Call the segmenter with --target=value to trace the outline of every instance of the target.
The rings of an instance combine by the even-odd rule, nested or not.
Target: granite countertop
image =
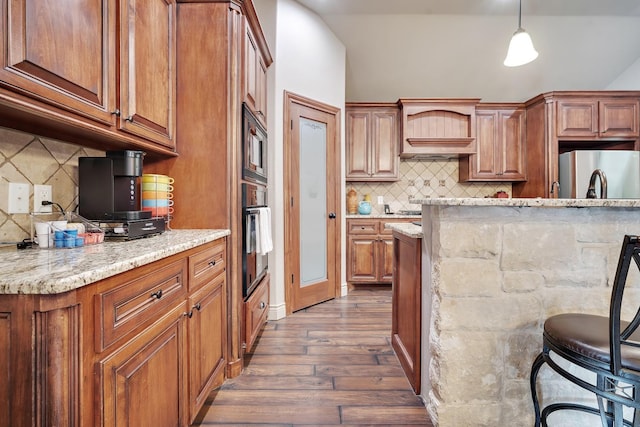
[[[423,236],[422,230],[422,226],[411,223],[387,223],[386,227],[409,237],[414,238],[422,238]]]
[[[537,198],[427,198],[425,199],[414,199],[411,203],[434,206],[490,206],[513,207],[557,207],[580,208],[600,207],[617,208],[631,208],[640,207],[640,199],[559,199]]]
[[[348,214],[344,217],[347,219],[365,219],[369,218],[380,219],[407,218],[413,218],[420,219],[422,215],[417,215],[397,214],[372,214],[368,215],[354,214]]]
[[[171,230],[156,236],[129,241],[109,241],[99,244],[67,249],[30,249],[18,250],[15,246],[0,248],[0,294],[57,294],[73,290],[83,286],[201,245],[229,235],[230,230]]]

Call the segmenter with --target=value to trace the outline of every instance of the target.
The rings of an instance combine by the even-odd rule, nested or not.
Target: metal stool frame
[[[599,416],[603,427],[640,427],[640,372],[623,367],[622,346],[640,348],[640,342],[630,339],[640,324],[640,306],[631,322],[625,322],[620,319],[624,290],[629,269],[632,259],[640,270],[640,236],[625,235],[623,242],[610,301],[609,330],[609,360],[601,361],[564,346],[556,345],[552,338],[543,332],[543,349],[533,362],[530,378],[530,384],[535,414],[535,427],[547,427],[547,417],[556,411],[565,410],[579,411]],[[584,389],[594,393],[597,398],[598,408],[575,403],[556,403],[546,406],[541,413],[536,388],[536,380],[539,370],[545,363],[561,376]],[[550,356],[551,351],[563,359],[596,374],[595,385],[576,376],[557,364]],[[623,407],[633,408],[633,421],[623,419]]]

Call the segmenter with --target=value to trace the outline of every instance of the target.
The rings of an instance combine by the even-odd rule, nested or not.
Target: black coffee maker
[[[143,173],[143,163],[144,151],[126,150],[122,151],[108,151],[105,157],[79,157],[79,214],[89,220],[108,221],[131,221],[147,219],[151,218],[151,212],[141,210],[140,178]]]

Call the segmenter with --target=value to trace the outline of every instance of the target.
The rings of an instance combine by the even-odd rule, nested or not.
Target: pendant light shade
[[[530,36],[521,26],[521,8],[522,0],[520,0],[518,28],[511,39],[506,57],[504,61],[505,66],[513,67],[526,64],[534,60],[538,57],[538,53],[535,49]]]

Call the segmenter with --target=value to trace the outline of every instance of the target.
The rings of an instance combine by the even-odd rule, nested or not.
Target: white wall
[[[268,72],[269,91],[268,95],[269,165],[269,190],[268,194],[273,212],[274,251],[270,254],[271,290],[269,319],[278,319],[284,317],[286,313],[284,279],[284,226],[283,205],[284,184],[283,177],[283,124],[284,90],[337,107],[344,111],[345,95],[345,83],[346,51],[344,46],[319,17],[293,0],[254,0],[254,4],[270,48],[274,61]],[[340,126],[341,138],[341,159],[344,159],[344,112]],[[345,268],[343,260],[341,283],[346,287]],[[344,161],[341,162],[341,176],[344,176]],[[343,193],[341,198],[343,205],[345,198]],[[344,254],[344,238],[341,244]]]
[[[613,90],[640,90],[640,57],[627,69],[622,73],[611,83],[609,85],[606,89]]]
[[[534,62],[521,67],[510,68],[503,65],[510,37],[517,28],[517,8],[512,16],[480,15],[357,15],[347,14],[326,16],[326,22],[347,47],[347,83],[346,100],[351,101],[395,101],[401,97],[480,97],[486,102],[522,102],[543,92],[557,90],[603,90],[640,57],[640,16],[522,16],[522,25],[529,32],[540,55]]]

